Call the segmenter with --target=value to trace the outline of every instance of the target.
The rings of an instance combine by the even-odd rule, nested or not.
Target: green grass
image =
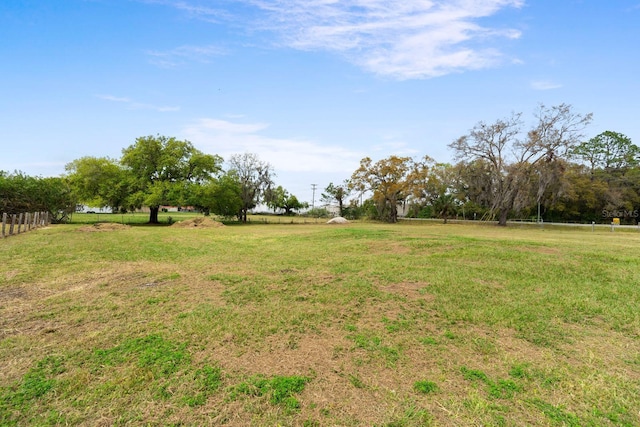
[[[418,381],[414,383],[414,390],[421,393],[426,394],[437,392],[439,388],[436,383],[432,381],[428,381],[424,380],[425,381]]]
[[[71,215],[70,222],[73,224],[92,224],[101,222],[116,223],[137,226],[146,225],[149,220],[149,213],[139,212],[130,212],[128,213],[75,213]],[[308,224],[323,224],[329,220],[326,218],[319,218],[299,216],[288,216],[264,214],[250,214],[248,217],[248,224],[255,225],[271,224],[275,225]],[[201,213],[180,211],[182,212],[158,212],[158,220],[160,225],[170,225],[176,222],[204,216]],[[220,221],[230,224],[237,224],[237,218],[214,218]]]
[[[640,233],[586,232],[582,230],[460,225],[355,223],[338,227],[312,223],[235,226],[205,229],[142,226],[146,217],[133,216],[128,224],[141,225],[105,232],[82,232],[83,220],[74,214],[74,224],[54,226],[0,240],[0,425],[90,425],[98,422],[111,425],[366,425],[387,426],[464,425],[623,426],[640,425],[640,316],[640,266],[637,260]],[[173,213],[174,220],[187,217]]]

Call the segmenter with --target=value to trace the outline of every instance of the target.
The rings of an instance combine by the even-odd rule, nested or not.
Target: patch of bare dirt
[[[172,227],[179,228],[212,228],[223,227],[225,225],[208,217],[198,217],[191,219],[177,222],[172,225]]]
[[[386,286],[382,286],[381,289],[388,292],[401,295],[409,299],[422,299],[433,300],[436,298],[432,295],[420,291],[430,285],[424,282],[412,282],[408,281],[406,282],[393,283]]]
[[[5,299],[11,299],[26,298],[27,296],[27,292],[22,288],[7,288],[1,289],[0,287],[0,300]]]
[[[95,223],[95,224],[82,227],[77,230],[83,232],[101,232],[123,230],[128,229],[131,227],[124,224],[114,223]]]

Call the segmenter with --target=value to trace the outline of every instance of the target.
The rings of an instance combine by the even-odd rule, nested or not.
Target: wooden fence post
[[[2,213],[1,220],[1,225],[0,238],[5,238],[12,235],[26,232],[31,230],[50,225],[50,217],[49,212],[43,211],[45,212],[31,212],[15,214]]]

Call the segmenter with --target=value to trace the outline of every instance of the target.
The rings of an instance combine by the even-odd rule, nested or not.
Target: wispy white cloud
[[[187,62],[197,62],[206,63],[210,62],[211,58],[215,56],[225,55],[227,53],[226,49],[213,45],[207,45],[203,46],[182,46],[166,51],[155,51],[151,50],[146,52],[149,57],[152,64],[165,68],[172,68]]]
[[[503,55],[494,42],[500,39],[518,39],[521,34],[519,30],[511,28],[493,28],[480,25],[481,19],[493,16],[507,8],[521,8],[525,0],[237,0],[236,4],[247,5],[263,12],[262,18],[247,21],[247,26],[278,34],[281,45],[300,50],[322,50],[343,54],[347,59],[370,72],[399,79],[430,78],[464,70],[487,68],[503,62]],[[173,4],[178,8],[189,10],[186,0]]]
[[[127,109],[136,110],[142,109],[145,110],[154,110],[160,112],[170,112],[179,111],[181,107],[173,106],[162,106],[151,104],[138,102],[126,97],[118,97],[110,95],[96,95],[97,98],[107,101],[112,102],[120,103],[124,105]]]
[[[371,145],[370,149],[377,154],[383,157],[389,154],[412,157],[418,155],[419,151],[412,147],[405,140],[405,135],[401,132],[387,132],[380,135],[380,139],[381,141],[375,144]]]
[[[137,0],[145,3],[165,5],[173,7],[195,18],[214,23],[229,20],[232,16],[224,9],[217,7],[212,7],[195,3],[194,1],[174,0]]]
[[[536,81],[532,81],[530,85],[533,90],[542,91],[557,89],[561,88],[562,86],[563,85],[547,80],[538,80]]]
[[[331,173],[336,172],[349,174],[356,169],[363,155],[347,148],[335,145],[324,145],[308,140],[274,137],[267,135],[268,124],[262,123],[243,123],[218,119],[205,118],[193,121],[181,131],[185,138],[191,141],[204,151],[218,154],[227,159],[234,154],[249,152],[258,154],[262,160],[269,162],[279,172]]]
[[[257,0],[258,5],[271,13],[276,24],[273,29],[280,32],[286,45],[301,49],[338,51],[354,62],[372,72],[401,79],[424,78],[434,77],[466,69],[478,69],[497,65],[501,60],[501,53],[488,45],[489,41],[498,38],[512,39],[520,37],[520,32],[513,29],[497,29],[480,26],[478,20],[495,14],[505,7],[520,7],[524,3],[520,0],[450,0],[446,1],[364,0],[333,1],[329,0],[285,0],[273,2]]]
[[[112,96],[113,95],[97,95],[98,98],[105,100],[114,102],[131,103],[131,101],[129,98]]]

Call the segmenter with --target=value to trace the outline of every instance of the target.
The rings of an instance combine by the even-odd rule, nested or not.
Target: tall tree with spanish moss
[[[573,148],[580,143],[583,129],[590,123],[592,115],[575,113],[570,105],[562,104],[555,106],[547,107],[541,104],[534,115],[536,123],[523,135],[522,113],[514,113],[509,117],[490,123],[480,122],[474,126],[468,134],[457,139],[448,146],[454,150],[457,159],[465,163],[481,162],[486,165],[489,179],[490,215],[498,220],[498,225],[505,226],[510,211],[518,211],[531,203],[532,186],[550,181],[536,178],[549,171],[558,171],[554,168],[542,167],[560,158],[566,158]],[[547,189],[538,187],[538,194],[544,193]]]

